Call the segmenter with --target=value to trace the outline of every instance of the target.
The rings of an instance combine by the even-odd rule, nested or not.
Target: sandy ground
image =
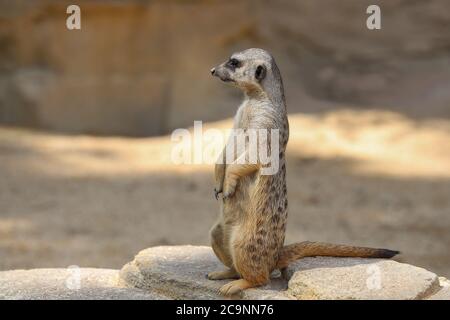
[[[170,161],[172,143],[168,136],[142,139],[58,135],[20,129],[0,127],[0,269],[78,266],[119,268],[140,250],[150,246],[174,244],[207,244],[209,229],[218,214],[218,204],[213,198],[212,165],[177,166]],[[412,120],[395,113],[376,111],[356,111],[351,109],[318,115],[290,115],[291,137],[288,149],[288,172],[289,216],[287,242],[313,240],[391,248],[403,251],[399,260],[425,267],[441,275],[450,276],[450,120]],[[231,124],[228,119],[208,126],[225,128]]]

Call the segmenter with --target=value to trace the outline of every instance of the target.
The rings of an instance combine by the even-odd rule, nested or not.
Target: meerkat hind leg
[[[226,245],[226,235],[224,231],[224,227],[220,223],[216,223],[213,227],[210,232],[211,240],[211,246],[215,254],[220,261],[228,268],[232,269],[232,258],[230,254],[229,250]]]
[[[218,271],[209,272],[207,276],[209,280],[217,280],[234,279],[238,279],[239,277],[238,273],[233,269],[226,269],[228,270]]]

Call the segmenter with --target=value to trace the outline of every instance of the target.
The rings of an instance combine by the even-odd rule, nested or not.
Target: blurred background
[[[209,73],[211,67],[227,59],[231,53],[250,47],[263,47],[274,54],[284,79],[291,131],[288,153],[288,174],[289,216],[287,242],[313,240],[399,249],[403,253],[397,260],[425,267],[441,275],[450,276],[450,4],[447,0],[414,1],[410,0],[304,0],[300,1],[214,0],[70,0],[0,0],[0,270],[25,268],[70,266],[119,268],[148,246],[186,244],[207,245],[209,229],[218,214],[218,205],[213,196],[213,169],[211,165],[176,166],[172,163],[170,133],[176,128],[192,126],[194,120],[208,121],[207,127],[228,128],[241,98],[239,91],[212,78]],[[382,14],[382,30],[366,29],[366,9],[371,4],[379,4]],[[76,3],[81,7],[81,30],[66,29],[66,6]]]

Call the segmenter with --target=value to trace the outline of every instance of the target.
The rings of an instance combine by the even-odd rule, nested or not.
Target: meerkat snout
[[[234,80],[231,76],[230,70],[227,69],[226,65],[222,64],[218,66],[211,69],[210,71],[212,76],[215,76],[221,79],[222,81],[227,82],[234,81]]]

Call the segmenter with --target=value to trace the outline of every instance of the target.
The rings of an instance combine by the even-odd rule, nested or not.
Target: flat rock
[[[78,268],[74,269],[68,268],[66,269],[42,269],[22,270],[4,271],[0,272],[0,299],[38,300],[42,299],[51,300],[64,300],[71,299],[94,300],[111,300],[115,299],[128,300],[167,299],[167,297],[154,293],[133,288],[122,287],[118,285],[118,270],[86,268]]]
[[[223,299],[218,293],[219,288],[230,280],[208,280],[206,276],[208,272],[225,269],[221,263],[215,256],[211,248],[203,246],[161,246],[140,251],[133,261],[124,266],[120,272],[121,283],[125,285],[156,292],[175,299]],[[263,287],[247,290],[239,297],[245,299],[292,299],[285,291],[288,283],[275,273],[271,283]]]
[[[287,291],[298,299],[389,299],[408,299],[423,299],[441,290],[438,277],[433,273],[421,268],[391,260],[354,258],[316,257],[301,259],[290,266],[286,273],[290,278]]]

